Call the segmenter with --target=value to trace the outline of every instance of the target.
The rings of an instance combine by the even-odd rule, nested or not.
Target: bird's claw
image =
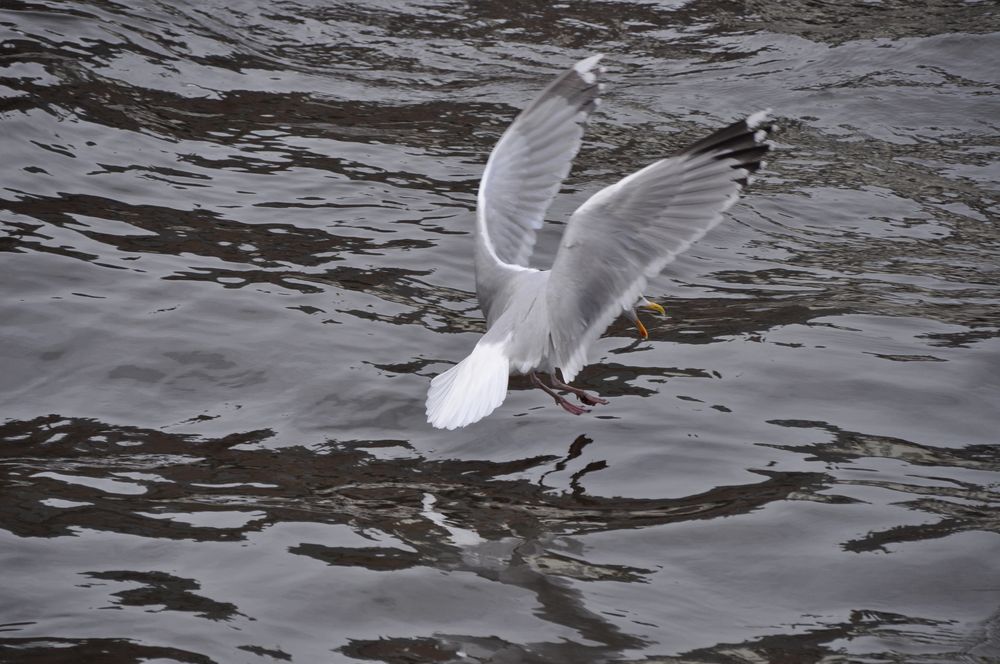
[[[603,405],[607,405],[610,401],[597,396],[584,392],[576,395],[581,402],[590,406]]]
[[[578,406],[562,398],[556,401],[563,409],[572,414],[576,415],[580,415],[584,413],[591,412],[589,408]]]

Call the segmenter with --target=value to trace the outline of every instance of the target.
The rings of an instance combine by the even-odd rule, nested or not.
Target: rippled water
[[[23,662],[713,662],[1000,662],[1000,166],[1000,22],[994,2],[644,2],[518,3],[154,2],[8,0],[0,6],[0,455],[0,660]],[[576,419],[521,382],[494,416],[462,431],[441,432],[424,423],[423,401],[429,378],[464,356],[482,330],[471,277],[472,211],[484,158],[512,116],[560,69],[593,52],[607,53],[609,91],[539,245],[539,265],[550,260],[565,218],[588,194],[722,124],[763,107],[774,107],[780,127],[771,163],[728,220],[646,290],[669,311],[642,343],[622,320],[599,343],[579,382],[612,402]]]

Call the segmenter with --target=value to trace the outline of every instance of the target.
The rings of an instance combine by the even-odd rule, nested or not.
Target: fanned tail
[[[426,403],[427,421],[436,428],[453,429],[466,426],[485,417],[502,404],[506,396],[509,376],[509,360],[506,353],[506,343],[494,343],[481,340],[469,356],[447,371],[435,377],[431,382]]]

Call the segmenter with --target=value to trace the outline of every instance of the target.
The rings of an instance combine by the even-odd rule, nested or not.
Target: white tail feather
[[[491,343],[481,340],[469,356],[447,371],[435,377],[431,382],[426,403],[428,423],[438,428],[453,429],[466,426],[485,417],[502,404],[506,396],[510,369],[505,340],[501,343]]]

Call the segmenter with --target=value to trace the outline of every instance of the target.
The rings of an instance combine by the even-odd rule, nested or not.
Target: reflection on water
[[[417,4],[29,2],[0,7],[0,322],[0,658],[5,661],[760,662],[1000,662],[1000,529],[998,205],[997,72],[989,58],[1000,33],[991,3],[873,3],[848,7],[795,3],[641,2]],[[427,380],[472,346],[483,325],[472,293],[470,220],[484,158],[513,115],[558,69],[596,50],[608,54],[608,96],[538,244],[542,262],[551,257],[568,213],[592,192],[748,110],[772,106],[781,119],[774,159],[730,218],[648,290],[669,312],[639,341],[625,320],[614,324],[578,380],[613,403],[590,415],[572,419],[516,380],[506,405],[481,424],[454,433],[431,430],[422,417]]]
[[[459,652],[532,659],[537,649],[545,660],[598,659],[649,644],[589,605],[577,584],[655,584],[665,558],[646,557],[651,567],[587,560],[586,536],[737,517],[794,501],[851,506],[866,502],[850,495],[857,486],[926,495],[906,506],[942,515],[941,505],[953,507],[941,522],[921,528],[898,528],[839,543],[847,551],[889,550],[890,545],[951,535],[962,530],[997,530],[996,513],[990,518],[985,506],[1000,501],[1000,494],[970,486],[841,479],[829,473],[757,470],[750,482],[675,499],[629,499],[588,495],[585,476],[607,467],[607,460],[578,463],[592,439],[582,436],[572,442],[563,458],[551,455],[501,462],[426,459],[416,455],[405,441],[383,440],[273,450],[263,446],[271,433],[258,431],[211,440],[51,416],[6,425],[0,433],[7,442],[3,483],[10,490],[2,524],[15,566],[63,549],[75,586],[101,608],[139,607],[154,613],[169,611],[237,626],[235,647],[259,649],[257,644],[236,645],[257,618],[233,602],[211,597],[220,580],[213,574],[201,581],[183,575],[176,562],[138,540],[236,544],[239,548],[263,546],[269,531],[284,523],[276,549],[263,556],[230,549],[226,559],[260,569],[234,575],[240,577],[296,568],[298,555],[321,563],[290,574],[289,584],[329,583],[330,568],[403,575],[401,591],[383,582],[343,599],[395,613],[414,602],[445,606],[467,594],[460,589],[420,584],[422,597],[409,597],[407,571],[437,570],[459,578],[470,574],[482,583],[509,586],[535,599],[534,617],[584,636],[592,644],[517,643],[495,636],[436,632],[433,638],[350,639],[341,652],[356,657],[398,658],[409,652],[455,656]],[[692,650],[689,661],[712,661],[732,646],[766,658],[785,652],[833,653],[833,642],[866,638],[899,639],[921,632],[936,647],[964,648],[973,645],[948,621],[867,609],[852,611],[845,622],[786,636],[772,635],[749,644]],[[985,472],[998,470],[997,449],[970,450],[968,454],[839,432],[842,442],[798,450],[842,462],[852,457],[889,457],[917,465],[954,466]],[[53,645],[46,639],[6,639],[10,652],[44,652]],[[101,649],[126,659],[135,651],[155,655],[130,643],[98,640]],[[221,563],[209,552],[184,555],[202,573]],[[92,639],[64,640],[81,657],[96,645]],[[566,491],[553,491],[548,479],[571,468]],[[127,567],[137,554],[146,560],[138,569],[116,569],[115,551]],[[406,457],[380,458],[379,450],[408,450]],[[822,423],[781,422],[782,426],[803,427]],[[198,661],[193,652],[166,655]],[[54,549],[38,542],[60,542]]]

